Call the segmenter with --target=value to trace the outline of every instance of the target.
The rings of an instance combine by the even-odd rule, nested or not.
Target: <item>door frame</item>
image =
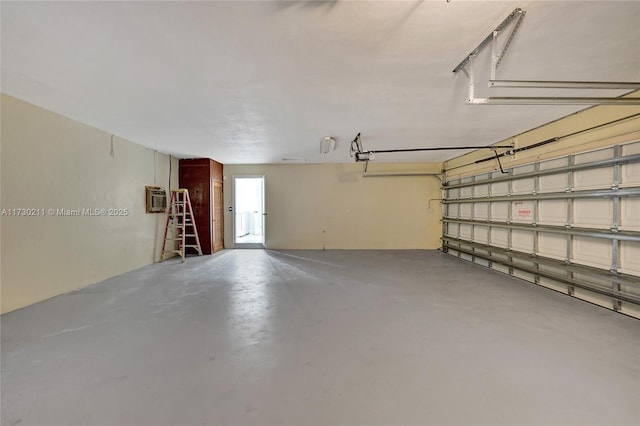
[[[252,174],[242,175],[232,175],[232,192],[231,196],[232,206],[232,235],[234,248],[243,249],[265,249],[266,233],[266,182],[265,175]],[[243,178],[262,178],[262,243],[237,243],[236,238],[236,178],[242,179]]]
[[[210,196],[211,206],[210,218],[211,226],[211,236],[210,234],[211,242],[212,254],[225,248],[224,229],[224,182],[213,178],[211,180]],[[215,197],[215,189],[218,184],[220,187],[221,193],[220,206],[216,206]],[[219,221],[221,230],[220,235],[217,235],[216,230],[216,226]],[[216,207],[220,207],[220,216],[216,217]],[[220,242],[216,244],[217,237],[219,238]]]

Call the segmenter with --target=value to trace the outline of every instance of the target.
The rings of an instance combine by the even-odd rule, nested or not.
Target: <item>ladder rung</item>
[[[165,255],[174,253],[180,255],[184,262],[185,251],[187,248],[196,249],[199,255],[202,255],[202,249],[197,238],[197,230],[193,215],[191,204],[188,195],[187,189],[180,189],[176,190],[172,190],[172,196],[170,202],[165,231],[165,240],[162,253],[161,262]],[[178,250],[165,250],[166,241],[178,241]],[[196,238],[196,244],[183,244],[187,238]],[[176,230],[173,237],[168,237],[167,233],[169,226]],[[192,227],[191,233],[186,233],[187,227]],[[180,194],[184,195],[182,198]]]

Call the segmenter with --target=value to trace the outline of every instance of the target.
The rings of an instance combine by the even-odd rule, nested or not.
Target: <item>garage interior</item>
[[[635,1],[441,1],[181,2],[1,2],[1,194],[0,239],[1,423],[5,425],[344,425],[349,424],[630,425],[640,420],[640,4]],[[180,188],[189,190],[189,215],[171,199]],[[193,231],[180,231],[182,216],[193,221]]]

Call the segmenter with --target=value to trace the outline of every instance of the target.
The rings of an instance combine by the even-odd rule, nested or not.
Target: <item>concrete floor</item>
[[[169,260],[2,316],[2,425],[276,425],[436,424],[441,425],[589,425],[640,424],[640,325],[639,321],[436,252],[420,251],[286,251],[234,250],[210,256],[188,258],[185,264]]]

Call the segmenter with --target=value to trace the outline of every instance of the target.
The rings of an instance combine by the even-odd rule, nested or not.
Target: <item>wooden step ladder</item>
[[[203,255],[194,218],[188,191],[187,189],[172,190],[165,229],[163,247],[160,262],[164,260],[166,256],[173,254],[177,254],[181,256],[184,263],[187,248],[194,248],[198,253],[198,255]],[[172,235],[168,232],[171,227]],[[175,249],[175,242],[177,242],[177,249]]]

